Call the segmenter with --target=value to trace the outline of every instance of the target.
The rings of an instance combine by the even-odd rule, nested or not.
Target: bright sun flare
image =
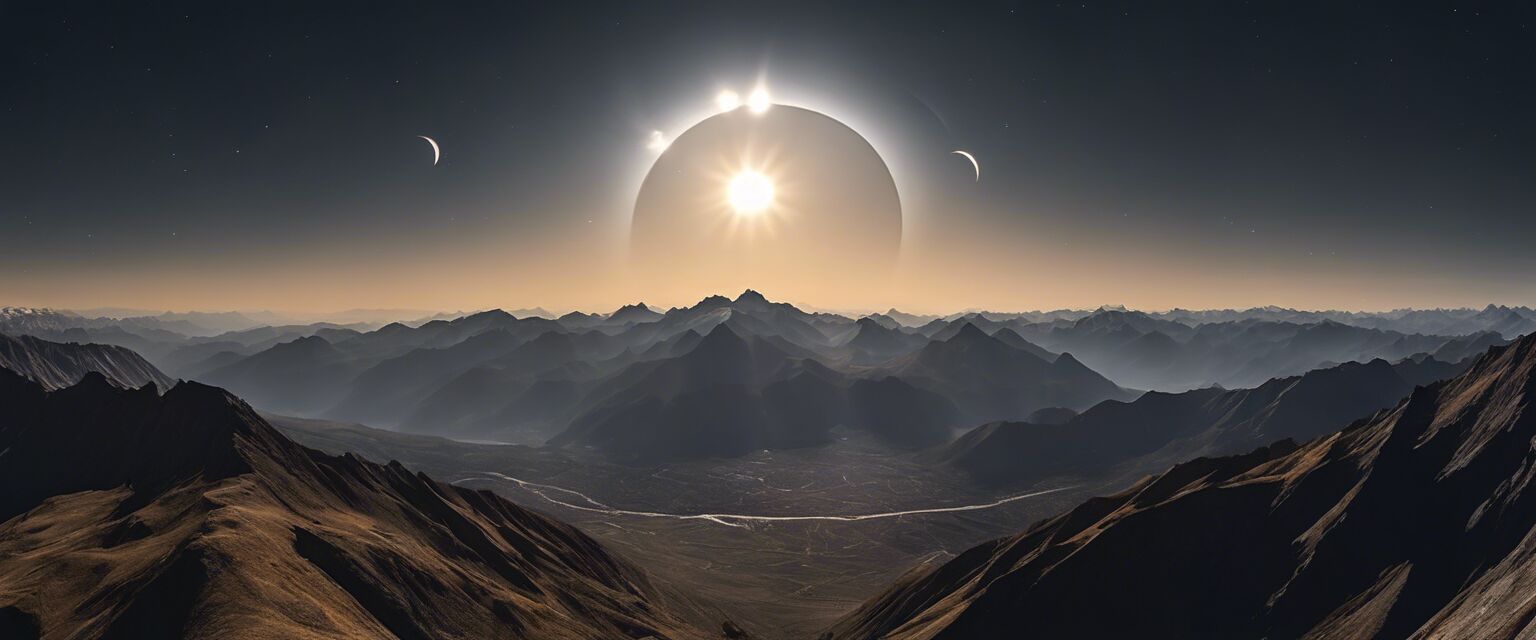
[[[751,215],[759,213],[771,205],[774,195],[774,187],[771,181],[764,175],[755,171],[744,171],[731,178],[728,187],[728,200],[738,215]]]

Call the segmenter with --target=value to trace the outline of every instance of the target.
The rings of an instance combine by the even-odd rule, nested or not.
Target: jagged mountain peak
[[[290,341],[278,343],[272,347],[274,350],[278,349],[296,351],[306,351],[324,349],[334,346],[328,340],[317,334],[303,336],[297,337]]]
[[[708,310],[724,306],[729,306],[732,301],[724,296],[720,295],[711,295],[702,299],[694,305],[694,308],[700,310]]]
[[[946,341],[956,344],[971,344],[981,342],[995,342],[991,336],[977,326],[973,322],[967,321],[960,328],[953,336]]]
[[[485,323],[494,323],[512,321],[517,319],[513,314],[498,308],[478,312],[462,316],[451,321],[453,323],[464,323],[468,324]]]
[[[629,305],[622,306],[607,316],[608,323],[613,324],[650,322],[660,319],[663,315],[648,307],[643,301]]]
[[[137,387],[152,383],[162,389],[169,389],[175,382],[134,351],[119,346],[95,344],[60,343],[29,336],[12,337],[0,334],[0,368],[9,369],[38,382],[51,390],[72,385],[89,372],[98,372],[125,387]]]

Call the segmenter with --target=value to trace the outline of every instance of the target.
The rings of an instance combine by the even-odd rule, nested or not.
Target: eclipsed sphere
[[[632,226],[632,252],[637,268],[651,276],[687,275],[691,281],[702,275],[716,286],[747,286],[770,289],[775,282],[811,277],[851,284],[888,273],[897,256],[902,237],[902,210],[895,183],[884,161],[864,138],[844,124],[819,112],[782,105],[754,109],[735,102],[735,107],[704,120],[672,140],[647,174],[637,197]]]

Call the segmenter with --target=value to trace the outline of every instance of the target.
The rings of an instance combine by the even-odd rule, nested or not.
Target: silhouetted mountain
[[[1465,336],[1448,341],[1432,352],[1432,356],[1438,360],[1448,362],[1457,362],[1480,354],[1495,346],[1501,346],[1509,342],[1496,333],[1490,331]]]
[[[242,344],[232,341],[214,341],[190,344],[178,347],[160,358],[158,364],[171,374],[183,378],[192,379],[197,378],[211,370],[227,365],[254,352]],[[220,361],[210,360],[219,355]]]
[[[1192,327],[1199,312],[1152,314],[1119,309],[1014,313],[968,312],[934,320],[919,330],[900,327],[895,317],[881,314],[857,321],[830,313],[810,313],[747,289],[733,299],[718,295],[660,314],[638,303],[604,315],[572,313],[556,321],[493,310],[411,324],[392,323],[370,331],[324,323],[260,328],[199,338],[165,337],[157,329],[98,322],[65,314],[47,315],[59,325],[88,324],[62,330],[76,340],[102,339],[148,350],[145,357],[172,375],[226,384],[265,410],[357,421],[462,437],[538,442],[604,400],[607,380],[635,364],[686,355],[696,339],[723,325],[745,340],[763,340],[794,360],[815,359],[834,371],[835,384],[847,392],[855,381],[897,378],[910,387],[940,396],[958,411],[949,427],[1023,418],[1036,409],[1052,405],[1081,410],[1103,399],[1132,397],[1123,387],[1179,390],[1211,386],[1243,387],[1333,364],[1382,357],[1393,362],[1423,352],[1454,363],[1457,351],[1473,352],[1500,338],[1491,332],[1476,340],[1414,335],[1344,324],[1332,318],[1361,321],[1364,315],[1258,310]],[[519,343],[531,343],[547,333],[572,335],[573,353],[548,367],[500,361]],[[1450,324],[1524,317],[1518,307],[1441,312]],[[932,352],[959,352],[967,326],[992,337],[973,362],[964,357],[948,361]],[[307,365],[288,344],[309,337],[320,337],[335,350]],[[1308,324],[1242,318],[1287,317]],[[14,318],[43,318],[43,314],[16,312]]]
[[[236,343],[250,348],[254,351],[264,350],[280,343],[289,342],[298,338],[312,336],[328,330],[332,333],[332,338],[337,338],[337,330],[351,336],[362,335],[356,328],[326,323],[315,324],[266,326],[237,331],[226,332],[206,339],[191,341],[193,345],[211,342],[226,343]]]
[[[980,314],[968,314],[955,319],[944,321],[942,325],[931,323],[926,327],[938,329],[927,334],[932,340],[941,341],[949,341],[968,326],[974,327],[989,335],[993,334],[1004,328],[1005,324],[990,319]]]
[[[706,637],[672,612],[685,605],[575,529],[490,494],[441,484],[400,467],[322,454],[287,441],[240,400],[216,388],[184,382],[160,397],[152,388],[120,389],[95,372],[73,387],[53,392],[0,370],[0,485],[0,575],[8,576],[0,600],[0,630],[44,637],[225,637],[234,630],[253,637],[485,637],[489,638]]]
[[[162,389],[170,389],[173,381],[133,351],[119,346],[95,344],[56,343],[29,336],[11,337],[0,333],[0,368],[7,369],[39,383],[50,390],[73,385],[90,372],[101,373],[120,386],[138,387],[151,383]]]
[[[28,335],[59,343],[101,344],[116,346],[131,349],[152,361],[175,349],[178,344],[186,340],[184,336],[167,332],[154,332],[141,329],[131,330],[116,324],[87,327],[72,327],[55,331],[26,331],[0,330],[0,332],[12,335]]]
[[[760,293],[751,289],[746,289],[734,300],[732,306],[738,308],[750,309],[755,308],[762,309],[772,304]]]
[[[1451,336],[1467,335],[1486,331],[1505,332],[1503,337],[1512,338],[1532,331],[1531,320],[1536,319],[1536,312],[1526,307],[1508,307],[1490,304],[1481,309],[1401,309],[1384,312],[1304,311],[1271,306],[1244,310],[1216,310],[1194,311],[1178,309],[1152,316],[1192,325],[1207,323],[1224,323],[1248,321],[1259,321],[1304,324],[1315,324],[1326,320],[1358,327],[1408,334]]]
[[[1529,309],[1525,309],[1523,314],[1520,310],[1507,307],[1490,304],[1482,311],[1468,320],[1468,324],[1482,331],[1490,331],[1500,334],[1507,339],[1513,339],[1536,331],[1536,314],[1532,314]]]
[[[921,336],[906,333],[888,327],[870,318],[862,318],[856,322],[857,329],[849,341],[842,345],[854,352],[854,363],[875,363],[916,350],[928,341]]]
[[[606,318],[605,323],[619,325],[653,322],[661,318],[662,314],[652,310],[642,302],[637,304],[623,306],[613,312]]]
[[[1349,325],[1316,315],[1296,314],[1308,323],[1251,319],[1224,320],[1191,326],[1145,313],[1114,310],[1097,312],[1068,323],[1057,321],[1032,324],[1011,323],[1009,327],[1028,340],[1049,350],[1071,352],[1088,366],[1127,387],[1175,391],[1204,387],[1217,382],[1227,387],[1252,387],[1276,377],[1297,375],[1313,369],[1350,361],[1365,362],[1379,357],[1392,362],[1417,353],[1433,352],[1454,339],[1448,336],[1422,335]],[[1437,353],[1439,359],[1454,362],[1462,358]],[[1199,316],[1191,311],[1174,317]],[[1290,314],[1256,314],[1265,316]]]
[[[935,319],[937,316],[912,314],[906,313],[894,308],[891,308],[881,315],[888,317],[906,327],[919,327]]]
[[[557,318],[556,321],[561,325],[571,330],[582,330],[591,328],[601,324],[604,320],[603,316],[595,314],[590,314],[577,311],[573,311]]]
[[[934,445],[951,439],[955,426],[961,424],[962,414],[952,401],[942,395],[915,386],[894,376],[880,379],[864,379],[853,381],[848,390],[849,423],[871,432],[884,441],[903,448],[915,449]]]
[[[569,366],[580,366],[579,338],[566,333],[547,332],[500,356],[481,363],[455,375],[445,383],[438,386],[405,417],[400,426],[403,430],[424,433],[467,435],[482,435],[503,425],[483,424],[484,420],[496,415],[528,390],[542,377],[552,375],[569,379]],[[601,334],[581,334],[594,337]]]
[[[1459,375],[1472,364],[1475,358],[1469,357],[1457,362],[1445,362],[1426,354],[1419,354],[1399,361],[1392,367],[1408,383],[1417,386],[1423,386]]]
[[[1084,366],[1069,355],[1063,354],[1051,362],[1031,353],[1017,349],[986,334],[973,324],[967,323],[948,341],[932,341],[916,352],[895,360],[881,368],[883,372],[948,397],[974,422],[1004,419],[1020,419],[1039,408],[1054,406],[1083,409],[1107,399],[1128,399],[1135,396]]]
[[[831,637],[934,638],[1007,637],[1022,629],[1043,637],[1125,637],[1514,638],[1529,632],[1536,587],[1526,578],[1536,571],[1536,488],[1528,481],[1536,447],[1536,414],[1530,410],[1536,387],[1536,336],[1494,349],[1456,378],[1417,389],[1395,407],[1299,447],[1287,441],[1237,457],[1195,460],[1036,525],[1019,535],[977,546],[940,567],[918,570],[838,623]],[[1083,615],[1082,603],[1092,603],[1092,615]]]
[[[411,403],[424,397],[420,385],[430,385],[507,351],[506,345],[528,341],[543,333],[567,331],[561,324],[542,318],[518,318],[500,310],[491,310],[446,320],[433,320],[416,327],[396,322],[365,333],[328,325],[273,327],[219,336],[211,341],[183,346],[168,358],[177,362],[190,362],[177,369],[189,375],[230,386],[264,409],[318,415],[337,406],[348,419],[380,419],[392,423],[400,419]],[[231,371],[272,366],[272,362],[294,361],[296,337],[323,339],[330,347],[320,359],[329,377],[298,386],[299,395],[289,396],[281,387],[230,378]],[[353,378],[380,365],[386,368],[360,383],[364,386],[382,384],[394,369],[402,379],[397,383],[409,387],[354,391]],[[233,341],[249,346],[230,346],[206,355],[217,344],[223,346]],[[384,405],[374,401],[388,395]],[[402,396],[394,396],[395,391],[410,391]]]
[[[1047,362],[1054,362],[1059,355],[1028,341],[1010,328],[1003,327],[992,333],[991,337],[1009,346],[1033,355]]]
[[[771,338],[744,338],[727,324],[718,325],[692,349],[678,357],[634,364],[602,383],[584,401],[583,408],[571,421],[569,427],[549,442],[554,445],[590,447],[617,461],[642,464],[673,459],[740,455],[760,449],[793,448],[825,443],[832,428],[840,424],[866,429],[899,447],[927,446],[946,439],[955,424],[955,409],[942,397],[899,381],[854,381],[810,358],[791,355]]]
[[[715,455],[739,455],[759,448],[800,444],[780,441],[763,405],[761,392],[773,375],[788,363],[788,355],[762,339],[746,340],[724,325],[715,328],[687,353],[676,358],[631,366],[597,391],[598,403],[572,420],[570,427],[550,442],[556,445],[578,443],[597,448],[616,458],[634,462]]]
[[[207,382],[229,388],[266,410],[304,415],[315,415],[327,409],[344,393],[352,379],[361,371],[363,364],[319,336],[311,336],[278,345],[208,373],[202,378]]]
[[[402,355],[417,348],[443,348],[457,344],[471,337],[493,330],[502,330],[524,342],[544,332],[564,330],[563,326],[553,321],[537,317],[519,318],[498,309],[481,312],[450,320],[434,320],[417,327],[394,323],[335,344],[365,367],[384,359]]]
[[[386,426],[396,425],[428,395],[454,376],[470,368],[505,355],[524,343],[504,329],[496,328],[472,336],[450,347],[417,349],[400,356],[383,361],[358,375],[346,395],[337,406],[326,412],[329,417]]]
[[[1022,484],[1061,474],[1098,474],[1140,458],[1141,466],[1159,468],[1198,456],[1230,454],[1282,439],[1304,440],[1329,432],[1395,403],[1415,388],[1388,363],[1378,360],[1365,364],[1350,363],[1296,377],[1272,380],[1256,388],[1227,391],[1211,388],[1172,394],[1151,391],[1130,403],[1105,402],[1058,425],[998,422],[978,427],[945,448],[939,458],[987,483]]]
[[[1179,323],[1155,318],[1145,313],[1126,310],[1122,307],[1105,308],[1078,320],[1072,325],[1075,333],[1119,334],[1124,333],[1136,335],[1158,332],[1173,336],[1187,335],[1193,331],[1189,326]]]
[[[320,336],[333,344],[362,335],[356,328],[326,323],[317,323],[308,325],[265,326],[222,333],[215,336],[191,339],[172,347],[160,354],[148,353],[143,354],[168,373],[177,377],[193,379],[280,344],[311,336]]]

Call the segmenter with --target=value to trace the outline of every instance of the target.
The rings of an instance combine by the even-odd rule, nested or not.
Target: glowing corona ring
[[[836,273],[842,281],[873,287],[883,286],[896,262],[902,238],[902,205],[893,177],[874,146],[849,126],[823,113],[772,101],[761,85],[745,95],[723,90],[712,106],[719,110],[702,121],[665,137],[636,196],[630,232],[630,259],[636,273],[651,278],[693,277],[707,279],[713,288],[786,286],[817,274]]]

